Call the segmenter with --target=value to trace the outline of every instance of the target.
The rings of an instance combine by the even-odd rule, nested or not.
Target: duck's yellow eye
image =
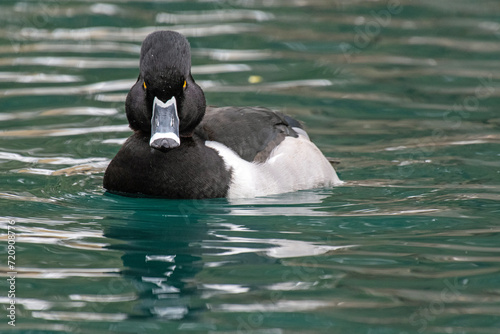
[[[187,84],[186,79],[183,84],[183,88],[185,89]]]
[[[143,85],[144,89],[147,89],[146,83],[144,81]]]

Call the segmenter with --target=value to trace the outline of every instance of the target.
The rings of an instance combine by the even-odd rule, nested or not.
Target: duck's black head
[[[202,90],[194,81],[191,75],[191,64],[190,47],[186,38],[180,34],[172,31],[159,31],[149,34],[142,44],[140,62],[140,71],[139,78],[128,94],[126,102],[126,112],[130,127],[146,136],[150,136],[150,146],[157,149],[166,149],[175,147],[180,144],[180,137],[190,137],[196,127],[201,121],[204,115],[206,106],[205,98]]]

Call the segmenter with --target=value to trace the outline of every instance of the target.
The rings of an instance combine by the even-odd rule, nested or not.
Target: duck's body
[[[126,106],[130,126],[135,132],[126,142],[109,165],[104,176],[104,186],[107,190],[121,193],[176,198],[254,197],[312,188],[330,186],[341,183],[331,165],[319,150],[309,139],[299,122],[290,117],[264,108],[244,107],[205,108],[205,101],[202,90],[194,81],[190,73],[189,43],[179,33],[161,31],[152,34],[144,41],[141,53],[141,73],[138,80],[128,95]]]

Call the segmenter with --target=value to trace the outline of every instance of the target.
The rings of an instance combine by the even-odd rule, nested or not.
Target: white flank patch
[[[216,150],[226,163],[226,168],[232,171],[232,179],[227,198],[248,198],[276,194],[320,187],[325,187],[342,184],[335,171],[331,165],[316,146],[300,133],[298,138],[288,137],[272,151],[269,159],[263,163],[251,163],[241,158],[232,150],[219,142],[207,141],[206,146]]]

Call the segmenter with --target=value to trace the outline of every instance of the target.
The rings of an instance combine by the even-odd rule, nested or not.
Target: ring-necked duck
[[[134,133],[125,143],[109,165],[104,176],[103,187],[112,192],[173,198],[208,198],[225,197],[232,198],[253,197],[335,185],[341,183],[330,163],[310,140],[298,121],[281,113],[258,107],[237,107],[207,108],[203,91],[195,82],[191,74],[190,46],[185,37],[178,33],[170,31],[157,31],[147,36],[142,45],[140,60],[140,73],[137,81],[128,94],[126,101],[126,113],[130,126]]]

